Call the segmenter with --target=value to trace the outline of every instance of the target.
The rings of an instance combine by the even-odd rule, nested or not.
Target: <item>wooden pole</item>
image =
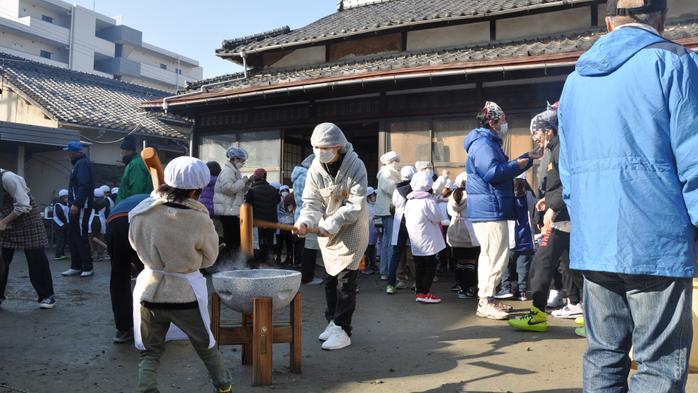
[[[241,248],[243,255],[250,257],[254,256],[253,232],[253,218],[252,205],[245,203],[243,203],[240,208],[240,226]]]
[[[223,345],[220,341],[220,308],[220,298],[217,293],[213,293],[211,297],[211,317],[210,315],[211,322],[211,330],[217,346]]]
[[[273,336],[272,313],[272,299],[269,297],[259,297],[253,299],[253,338],[252,342],[253,362],[253,386],[267,386],[272,384],[272,352]]]
[[[247,341],[249,342],[242,344],[242,365],[249,365],[253,363],[253,355],[251,342]],[[241,328],[251,333],[247,336],[252,340],[252,333],[251,335],[252,325],[252,317],[247,314],[242,314],[242,326]]]
[[[290,371],[297,374],[301,373],[301,362],[302,356],[301,352],[302,346],[302,294],[298,291],[291,304],[291,321],[292,337],[290,345]]]

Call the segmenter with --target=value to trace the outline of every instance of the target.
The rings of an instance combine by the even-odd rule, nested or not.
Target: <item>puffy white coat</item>
[[[214,214],[220,216],[239,216],[240,212],[240,207],[243,202],[245,194],[247,190],[247,178],[242,176],[239,170],[228,160],[224,165],[216,181],[213,200],[214,208]]]
[[[391,239],[391,245],[396,246],[398,241],[400,224],[404,215],[405,205],[407,201],[399,192],[397,189],[393,193],[392,198],[392,202],[395,208],[395,211],[393,225],[393,229]]]
[[[452,217],[447,232],[447,242],[451,247],[462,248],[470,248],[480,246],[475,234],[472,223],[466,218],[467,210],[467,195],[464,193],[463,197],[459,203],[457,203],[452,194],[449,198],[448,207],[448,214]]]
[[[416,256],[428,256],[437,254],[446,247],[440,227],[440,224],[443,218],[438,208],[435,199],[430,195],[420,197],[414,197],[410,196],[405,205],[405,214],[406,226],[410,239],[412,254]]]
[[[310,227],[320,227],[330,233],[330,237],[318,237],[318,241],[327,273],[331,276],[335,276],[344,269],[356,270],[368,244],[368,211],[366,199],[367,187],[367,178],[365,166],[354,151],[352,145],[347,143],[347,150],[337,176],[333,178],[316,157],[309,169],[303,193],[303,205],[296,225],[304,224]]]
[[[378,173],[377,177],[378,181],[376,192],[377,193],[375,209],[377,217],[390,216],[392,212],[390,212],[392,196],[397,183],[401,181],[401,174],[389,164],[382,167]]]

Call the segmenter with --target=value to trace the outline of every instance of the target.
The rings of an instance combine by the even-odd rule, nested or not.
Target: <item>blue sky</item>
[[[124,24],[142,31],[144,41],[198,60],[204,69],[204,78],[239,71],[234,64],[216,57],[214,53],[224,39],[236,38],[269,30],[285,25],[295,29],[336,11],[337,0],[256,0],[252,1],[236,0],[94,0],[96,11],[112,17],[121,16]],[[71,0],[77,4],[90,9],[93,9],[93,0]]]

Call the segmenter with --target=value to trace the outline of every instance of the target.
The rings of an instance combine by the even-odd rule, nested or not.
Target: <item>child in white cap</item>
[[[157,368],[165,347],[166,335],[171,323],[175,325],[185,333],[207,368],[210,376],[219,392],[232,392],[231,379],[225,367],[209,325],[207,282],[199,270],[213,265],[218,255],[218,236],[206,208],[198,199],[203,188],[210,182],[210,172],[204,162],[191,157],[178,157],[169,163],[165,169],[165,183],[129,213],[129,240],[144,265],[144,270],[139,274],[133,294],[134,304],[134,339],[136,347],[140,350],[139,375],[139,392],[157,391]]]
[[[61,189],[58,193],[58,198],[53,207],[53,212],[54,232],[56,244],[55,249],[55,260],[64,260],[68,259],[65,255],[65,250],[67,243],[69,234],[68,233],[68,222],[69,212],[68,197],[69,193],[67,189]]]
[[[405,218],[416,269],[415,275],[416,285],[416,302],[425,303],[440,303],[442,299],[430,293],[430,289],[435,275],[438,262],[437,255],[446,247],[440,227],[441,222],[443,218],[437,207],[437,203],[432,193],[433,179],[428,171],[423,171],[415,174],[412,178],[410,184],[413,191],[408,195],[404,214]]]

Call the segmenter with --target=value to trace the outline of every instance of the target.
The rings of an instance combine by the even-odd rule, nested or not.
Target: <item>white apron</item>
[[[89,228],[88,233],[92,233],[92,225],[95,218],[99,220],[100,224],[100,232],[102,235],[106,235],[106,229],[107,229],[105,213],[106,207],[98,211],[93,210],[91,214],[89,219],[88,228]]]
[[[153,273],[159,273],[165,275],[177,277],[188,281],[196,297],[201,317],[209,336],[209,349],[215,346],[216,342],[210,327],[210,321],[208,309],[208,293],[206,279],[198,270],[194,272],[186,274],[182,273],[167,272],[159,270],[155,270],[145,267],[138,276],[134,289],[133,296],[134,341],[136,348],[140,350],[145,350],[142,340],[141,331],[141,297],[145,289],[146,283],[150,281],[153,277]],[[186,334],[173,324],[171,324],[166,336],[166,341],[187,339]]]

